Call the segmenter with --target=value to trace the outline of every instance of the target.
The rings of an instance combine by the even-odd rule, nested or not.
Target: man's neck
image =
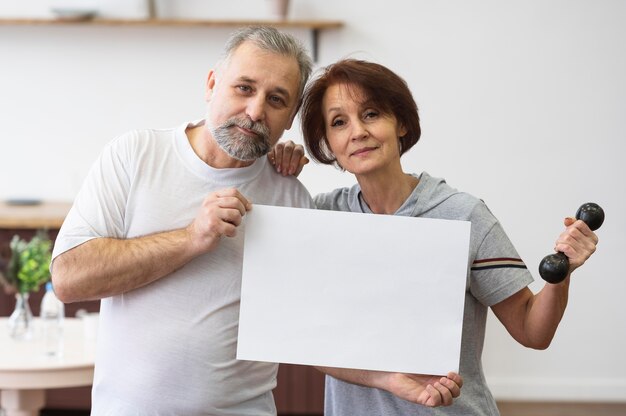
[[[191,146],[198,157],[208,165],[216,169],[237,168],[246,167],[252,165],[255,161],[241,161],[233,158],[221,149],[215,141],[206,127],[204,123],[185,130],[186,134]]]

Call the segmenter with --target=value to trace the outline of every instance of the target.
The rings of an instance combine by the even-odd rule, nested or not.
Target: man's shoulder
[[[154,152],[163,153],[168,146],[173,146],[175,134],[175,129],[136,129],[127,131],[117,136],[109,142],[107,146],[108,150],[114,154],[123,155],[134,155],[147,154]]]
[[[305,208],[314,208],[313,199],[310,194],[308,190],[297,178],[293,177],[286,177],[276,174],[281,178],[278,181],[278,186],[282,189],[286,190],[288,194],[292,195],[293,201],[293,206]]]
[[[169,128],[167,129],[137,129],[129,130],[119,135],[112,140],[112,143],[127,144],[141,144],[163,142],[171,138],[175,135],[176,129],[174,128]]]
[[[272,192],[263,192],[267,195],[273,194],[273,200],[272,204],[297,207],[310,208],[314,207],[312,198],[306,187],[295,176],[284,176],[276,172],[270,164],[266,163],[263,169],[263,173],[256,184],[265,188],[266,191],[272,190]]]

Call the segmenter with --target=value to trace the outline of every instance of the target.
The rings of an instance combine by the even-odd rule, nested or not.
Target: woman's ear
[[[403,124],[399,124],[397,131],[398,137],[398,146],[399,154],[402,155],[404,147],[405,138],[408,131],[404,125]]]
[[[398,128],[397,135],[399,138],[403,138],[408,132],[408,130],[404,125],[404,124],[399,123]]]

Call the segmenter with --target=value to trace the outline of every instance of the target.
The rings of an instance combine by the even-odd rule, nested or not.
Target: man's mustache
[[[263,124],[259,122],[255,122],[248,118],[242,118],[234,117],[227,120],[222,126],[224,128],[228,128],[236,126],[242,128],[247,129],[252,131],[265,141],[268,141],[269,135],[269,128]]]

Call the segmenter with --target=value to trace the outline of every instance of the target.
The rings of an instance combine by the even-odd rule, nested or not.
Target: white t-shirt
[[[102,299],[92,401],[92,415],[238,415],[274,415],[276,411],[271,391],[276,385],[277,364],[235,360],[237,338],[245,217],[236,237],[223,239],[214,251],[196,258],[179,270],[144,287],[113,297]],[[204,198],[215,190],[234,187],[254,203],[284,206],[313,208],[312,200],[303,185],[294,178],[280,176],[263,157],[249,167],[236,169],[212,169],[193,152],[185,133],[186,124],[175,129],[135,131],[122,135],[110,143],[92,168],[55,241],[53,257],[96,237],[128,238],[185,227],[193,220]]]

